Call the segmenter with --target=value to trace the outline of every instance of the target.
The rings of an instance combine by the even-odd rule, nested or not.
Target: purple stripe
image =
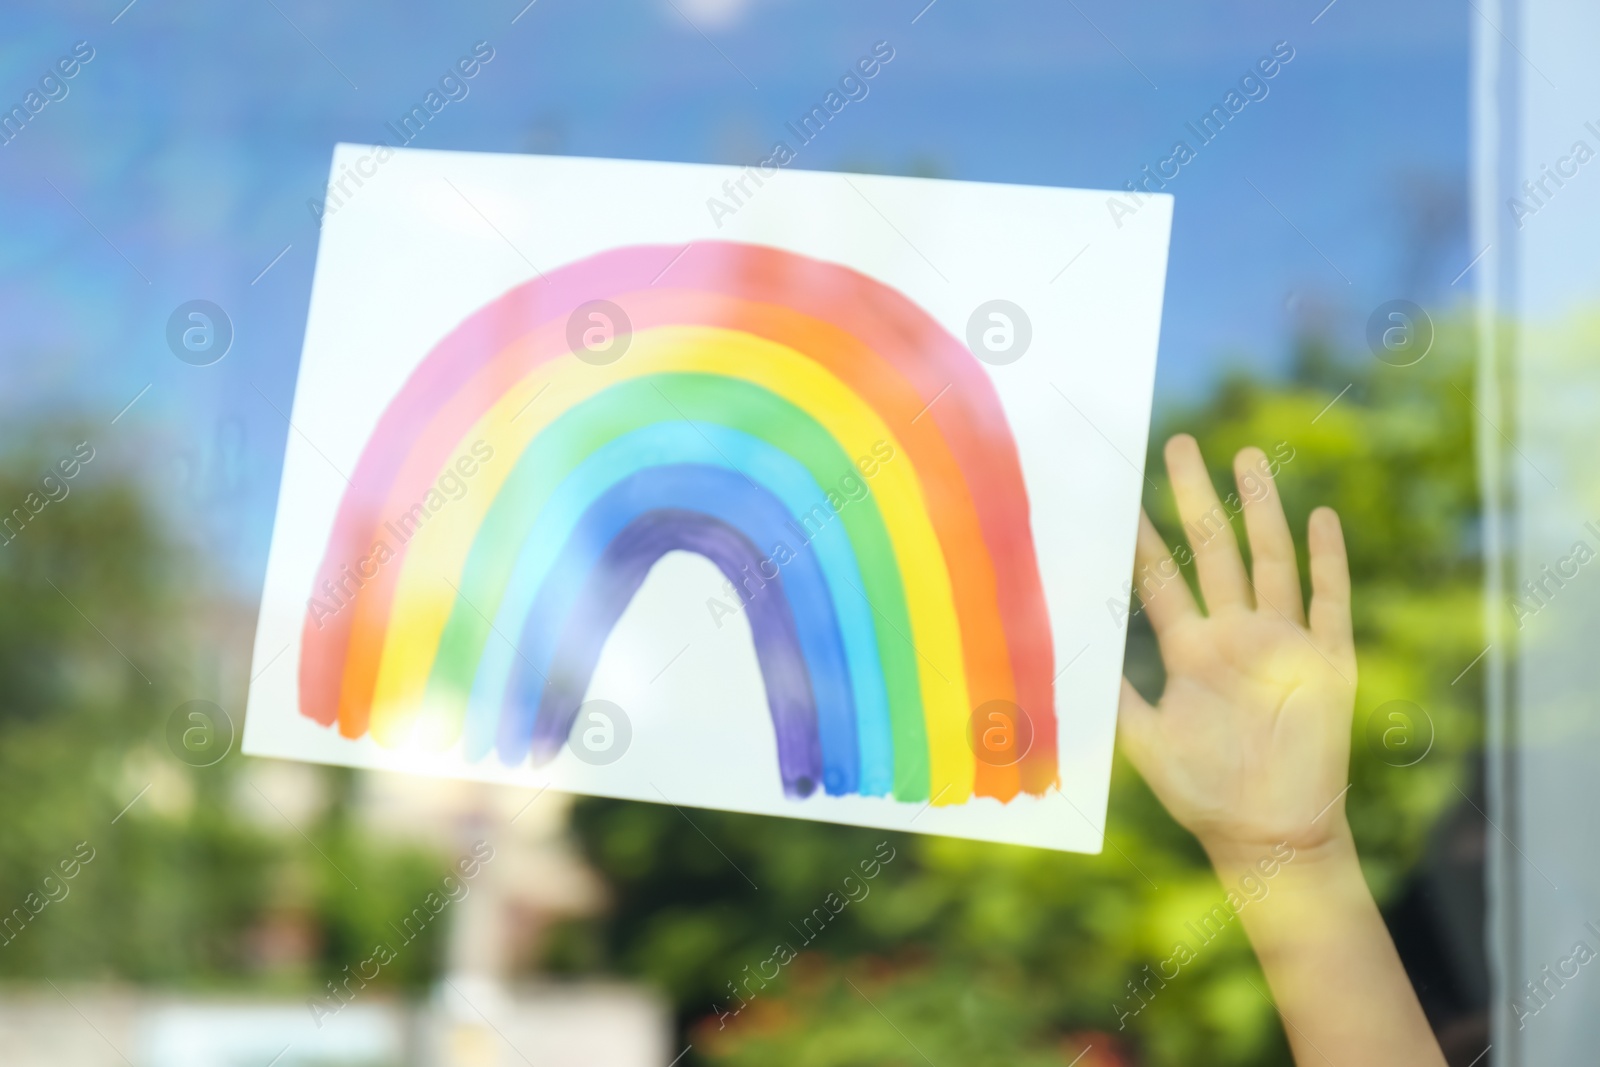
[[[658,558],[676,549],[698,554],[713,562],[735,585],[744,574],[758,573],[763,554],[733,526],[704,514],[680,509],[657,509],[642,514],[621,531],[605,549],[563,628],[534,728],[533,759],[536,765],[552,758],[567,739],[607,637]],[[745,605],[776,736],[780,775],[786,795],[803,798],[813,792],[822,778],[822,756],[814,694],[801,649],[795,621],[780,579],[772,579]]]

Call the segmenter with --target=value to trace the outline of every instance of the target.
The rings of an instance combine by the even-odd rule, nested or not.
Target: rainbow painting
[[[854,270],[767,246],[703,240],[688,247],[624,246],[548,272],[485,304],[434,347],[383,412],[352,474],[309,595],[300,648],[300,713],[351,738],[369,735],[384,746],[461,747],[467,759],[543,765],[562,751],[607,636],[654,564],[668,551],[698,553],[752,593],[747,613],[776,743],[773,770],[788,797],[863,795],[942,805],[1043,793],[1058,782],[1052,643],[1017,450],[990,378],[968,348],[899,292]],[[1027,753],[1006,766],[974,758],[970,725],[975,709],[994,700],[1024,708],[1033,730]],[[622,356],[602,363],[572,337],[588,309]],[[859,468],[871,493],[834,513],[826,488]],[[471,477],[471,491],[449,503],[437,486]]]
[[[259,378],[263,418],[281,419],[286,443],[240,746],[246,754],[537,790],[590,795],[1091,852],[1102,847],[1172,206],[1158,193],[1132,213],[1107,211],[1107,192],[811,171],[337,145],[329,174],[349,195],[323,217],[297,380]]]

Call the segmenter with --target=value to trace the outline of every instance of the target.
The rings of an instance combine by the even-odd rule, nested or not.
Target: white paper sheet
[[[337,146],[257,634],[243,750],[258,755],[453,776],[594,794],[1094,852],[1102,844],[1125,630],[1125,582],[1132,568],[1171,216],[1171,198],[1147,197],[1134,214],[1109,211],[1107,192],[842,174],[642,162]],[[304,641],[343,621],[390,641],[400,623],[372,613],[371,588],[437,562],[439,584],[405,586],[422,599],[394,600],[491,620],[480,654],[528,677],[522,622],[466,596],[461,551],[347,562],[382,576],[332,593],[317,588],[342,501],[363,478],[362,453],[409,378],[470,316],[519,287],[555,286],[574,263],[636,247],[631,262],[660,261],[660,278],[633,287],[684,293],[682,307],[697,306],[711,259],[739,264],[739,245],[765,249],[763,262],[835,265],[867,277],[859,292],[893,291],[955,341],[997,345],[969,363],[988,379],[1016,447],[1042,599],[1048,608],[1054,707],[1023,714],[1056,717],[1058,786],[1012,798],[934,796],[934,774],[925,798],[785,792],[764,676],[752,647],[751,610],[733,601],[723,575],[706,557],[676,550],[658,559],[606,638],[584,699],[567,745],[547,761],[504,762],[498,750],[475,754],[434,725],[432,748],[402,730],[385,742],[302,715]],[[589,385],[518,394],[503,374],[483,402],[530,396],[522,410],[463,435],[448,455],[452,463],[486,432],[501,434],[492,457],[447,484],[409,546],[470,536],[515,469],[517,429],[575,409]],[[888,437],[901,445],[833,521],[874,502],[889,512],[889,478],[927,478],[911,447],[977,404],[965,390],[934,395],[921,412],[882,409]],[[868,619],[879,642],[904,641],[924,687],[963,684],[963,656],[930,662],[933,629],[895,626],[874,604],[867,612],[829,570],[838,614]],[[625,381],[658,353],[696,348],[696,335],[658,346],[642,328],[619,359],[566,357],[554,381]],[[726,435],[702,419],[678,418],[677,435],[705,440],[707,462],[745,474]],[[435,649],[429,642],[387,652],[379,672],[423,678]],[[865,781],[868,744],[845,756],[835,738],[828,767],[859,761],[854,787]],[[968,586],[989,561],[956,557],[945,568]],[[739,372],[768,360],[768,348],[735,346]],[[376,531],[401,518],[392,500],[365,520]],[[503,735],[504,681],[491,699],[495,738]],[[428,418],[408,423],[407,448],[428,440]],[[779,560],[774,585],[800,581],[798,568]],[[572,749],[587,736],[602,758],[580,759]],[[589,714],[624,708],[625,728]],[[451,395],[436,395],[430,420],[449,408]],[[939,584],[901,561],[920,588]],[[896,750],[896,775],[914,754]]]

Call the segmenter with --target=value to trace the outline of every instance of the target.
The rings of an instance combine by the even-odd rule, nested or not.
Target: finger
[[[1175,624],[1188,617],[1198,617],[1199,612],[1188,586],[1161,535],[1156,529],[1146,513],[1141,510],[1136,548],[1134,589],[1147,613],[1158,640]]]
[[[1308,526],[1308,536],[1312,597],[1309,609],[1310,628],[1318,643],[1328,650],[1353,655],[1353,641],[1350,598],[1351,589],[1346,548],[1339,517],[1330,507],[1320,507],[1311,514]]]
[[[1165,452],[1168,471],[1187,539],[1193,552],[1202,595],[1209,614],[1225,605],[1252,605],[1242,560],[1227,513],[1223,508],[1206,469],[1197,443],[1191,435],[1179,434],[1168,441]]]
[[[1159,714],[1137,691],[1124,676],[1122,680],[1117,725],[1118,739],[1125,753],[1142,776],[1148,777],[1147,770],[1159,727]]]
[[[1257,602],[1274,608],[1290,619],[1303,625],[1305,618],[1295,548],[1289,525],[1264,452],[1257,447],[1242,449],[1235,458],[1234,469],[1240,497],[1244,502],[1244,514],[1252,558],[1252,576]]]

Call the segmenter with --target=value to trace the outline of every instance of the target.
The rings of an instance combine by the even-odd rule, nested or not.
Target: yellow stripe
[[[450,502],[427,520],[412,539],[396,588],[374,695],[371,732],[385,746],[405,743],[419,712],[426,684],[472,542],[496,494],[530,441],[555,418],[612,384],[647,374],[689,372],[743,379],[787,399],[819,422],[849,456],[869,455],[875,442],[886,441],[898,451],[897,461],[881,466],[872,487],[884,518],[905,588],[912,633],[888,638],[911,641],[916,649],[929,745],[931,794],[943,805],[963,803],[971,794],[975,761],[966,740],[969,710],[963,656],[949,572],[908,453],[875,411],[836,377],[809,358],[787,347],[743,332],[698,326],[669,326],[635,333],[624,358],[606,368],[589,365],[568,354],[542,363],[515,384],[475,424],[457,450],[481,438],[494,447],[494,461],[483,464],[461,499]],[[422,714],[420,743],[443,742]],[[479,608],[493,617],[490,605]]]

